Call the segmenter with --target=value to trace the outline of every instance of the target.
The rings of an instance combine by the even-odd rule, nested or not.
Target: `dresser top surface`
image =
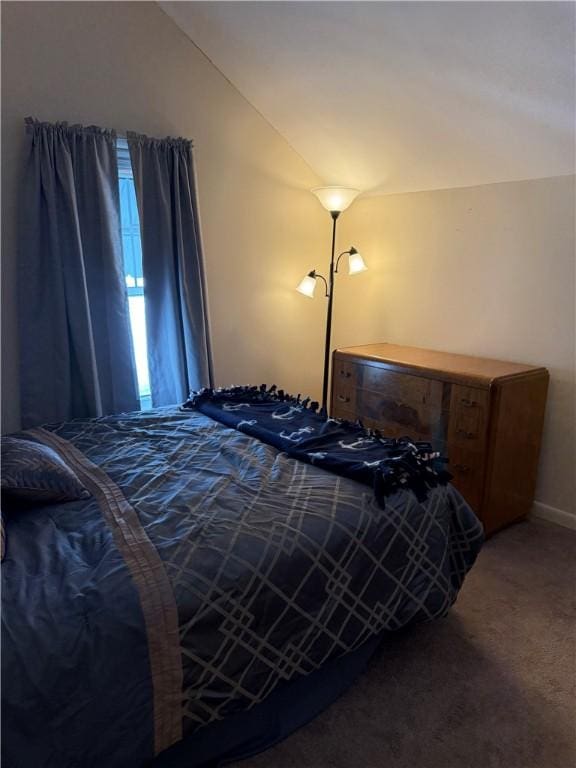
[[[537,373],[547,373],[543,367],[430,350],[414,347],[380,343],[337,349],[337,353],[400,367],[432,372],[476,381],[481,386],[487,386],[495,380]]]

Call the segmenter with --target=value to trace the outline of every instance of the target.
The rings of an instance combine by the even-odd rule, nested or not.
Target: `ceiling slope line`
[[[178,30],[178,32],[186,38],[200,53],[234,90],[264,121],[300,159],[309,170],[320,182],[324,183],[324,180],[303,156],[274,124],[248,99],[236,85],[216,64],[208,55],[180,26],[161,5],[158,1],[156,5]]]
[[[437,186],[409,189],[401,191],[367,190],[362,194],[362,200],[367,200],[375,198],[405,195],[413,195],[437,192],[448,192],[459,190],[475,189],[481,187],[511,184],[517,184],[528,182],[551,181],[555,179],[572,178],[576,179],[576,168],[571,171],[552,175],[538,176],[530,176],[507,179],[495,181],[489,181],[448,186]]]

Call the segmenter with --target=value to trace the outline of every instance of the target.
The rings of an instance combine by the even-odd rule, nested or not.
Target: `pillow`
[[[75,474],[53,449],[40,443],[21,438],[3,438],[1,445],[1,491],[16,499],[28,502],[49,503],[64,502],[89,497],[90,493],[84,487]]]

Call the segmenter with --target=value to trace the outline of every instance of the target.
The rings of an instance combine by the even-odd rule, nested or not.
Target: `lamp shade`
[[[316,285],[316,278],[314,272],[310,272],[304,277],[298,286],[297,289],[300,293],[308,297],[313,298]]]
[[[349,255],[349,274],[351,275],[359,273],[367,270],[367,267],[360,253],[359,253],[354,249],[352,248]]]
[[[332,186],[314,188],[311,190],[318,198],[325,209],[331,212],[341,212],[347,209],[352,202],[361,192],[356,189]]]

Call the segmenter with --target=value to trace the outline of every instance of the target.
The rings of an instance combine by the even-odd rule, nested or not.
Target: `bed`
[[[385,635],[447,614],[482,544],[482,529],[472,511],[450,483],[432,483],[425,493],[389,486],[383,501],[368,484],[332,472],[245,433],[254,427],[232,406],[235,428],[198,409],[177,407],[78,421],[22,432],[19,436],[49,447],[70,468],[90,495],[73,501],[13,507],[5,502],[6,551],[2,569],[3,764],[9,768],[67,768],[213,765],[260,749],[312,717],[344,689]],[[321,418],[289,403],[279,403],[285,435],[292,435],[289,418]]]

